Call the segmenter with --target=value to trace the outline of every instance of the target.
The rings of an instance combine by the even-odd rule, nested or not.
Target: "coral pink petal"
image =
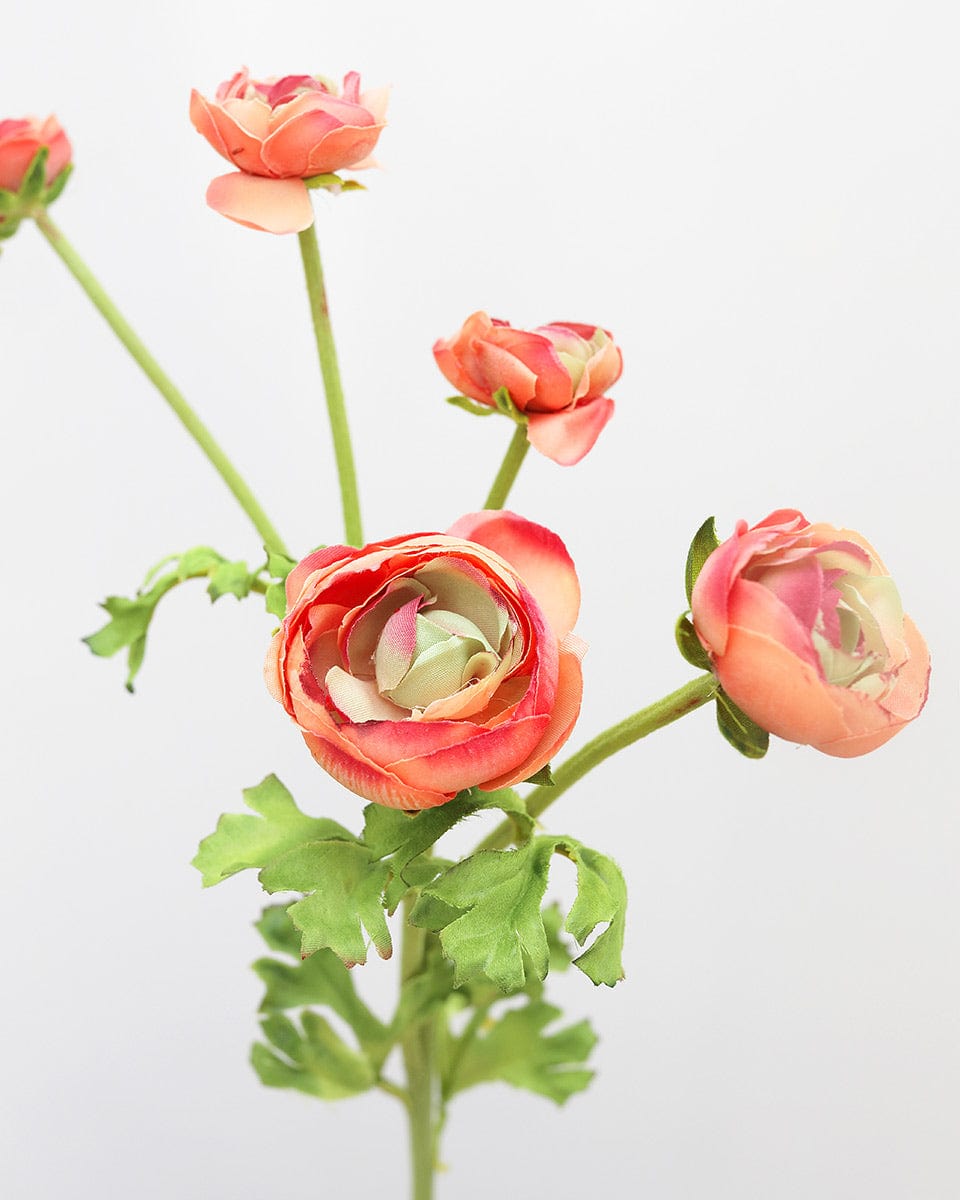
[[[309,194],[303,181],[298,179],[272,179],[238,172],[215,178],[208,188],[206,197],[208,205],[221,214],[247,227],[276,234],[285,234],[303,231],[313,223],[314,216]]]
[[[567,741],[579,716],[582,699],[583,681],[579,655],[575,653],[560,652],[558,688],[548,725],[537,747],[526,761],[513,771],[481,785],[481,789],[487,791],[516,784],[525,780],[545,766]]]
[[[820,660],[808,628],[803,626],[789,607],[764,585],[738,576],[730,592],[728,614],[729,625],[747,629],[778,642],[789,652],[805,663],[818,674],[822,675]]]
[[[269,175],[270,173],[263,163],[261,154],[262,138],[247,128],[230,112],[218,105],[209,105],[208,110],[220,139],[226,150],[225,157],[239,169],[258,175]],[[267,107],[259,102],[233,101],[234,106],[244,105],[248,108],[252,105],[258,111]],[[215,148],[219,147],[208,137]]]
[[[388,807],[406,810],[419,810],[438,806],[451,800],[455,792],[448,794],[428,787],[418,788],[407,785],[374,763],[358,759],[356,750],[345,750],[328,739],[304,732],[303,738],[314,759],[334,778],[351,791],[363,798]]]
[[[273,131],[263,143],[262,154],[263,161],[273,174],[283,177],[302,177],[310,174],[309,162],[311,154],[325,137],[341,125],[335,118],[322,110],[309,110],[286,121]]]
[[[190,119],[195,128],[225,160],[232,161],[229,149],[214,121],[210,104],[202,94],[194,88],[191,93],[189,111]]]
[[[730,627],[726,653],[714,663],[720,683],[731,699],[764,729],[787,740],[819,746],[847,737],[851,734],[833,694],[844,692],[824,682],[814,668],[800,660],[781,644],[762,634],[749,630]]]
[[[450,341],[438,340],[433,347],[433,354],[438,367],[447,380],[464,395],[482,404],[491,405],[490,390],[473,380],[464,368]]]
[[[310,175],[335,172],[344,168],[358,169],[361,163],[368,159],[376,145],[383,127],[379,125],[356,127],[345,126],[326,135],[309,155],[308,167]]]
[[[344,561],[357,556],[359,552],[356,548],[340,545],[333,545],[318,550],[305,557],[287,574],[285,586],[288,606],[292,606],[298,598],[308,577],[313,574],[335,563]]]
[[[507,388],[514,403],[522,409],[536,397],[537,375],[509,351],[488,341],[480,341],[473,347],[478,370],[489,393],[493,393],[502,386]]]
[[[531,413],[527,430],[529,443],[541,453],[560,465],[566,466],[576,464],[592,449],[600,433],[614,413],[614,401],[605,397],[601,397],[568,411],[547,414]]]
[[[574,564],[564,544],[558,536],[546,528],[508,511],[487,511],[464,515],[448,531],[451,536],[475,542],[495,552],[509,564],[534,596],[558,640],[562,640],[572,629],[578,616],[580,604],[580,588]]]

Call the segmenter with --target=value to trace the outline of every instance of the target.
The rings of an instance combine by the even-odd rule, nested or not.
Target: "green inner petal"
[[[457,614],[473,623],[479,630],[489,646],[498,648],[508,624],[508,616],[505,607],[496,602],[488,587],[469,577],[452,563],[446,565],[426,568],[417,573],[415,579],[435,597],[434,603],[437,610]]]
[[[471,659],[485,649],[483,643],[471,638],[452,636],[445,642],[436,643],[419,654],[397,687],[383,693],[394,703],[412,709],[423,709],[436,700],[448,697],[461,690],[463,678]]]

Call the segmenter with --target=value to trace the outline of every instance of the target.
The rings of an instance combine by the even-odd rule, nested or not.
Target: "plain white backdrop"
[[[390,119],[366,193],[315,201],[371,538],[442,527],[481,504],[512,427],[453,411],[429,348],[478,307],[525,326],[558,319],[603,323],[624,347],[617,414],[586,461],[566,470],[530,454],[510,505],[563,535],[583,578],[587,700],[570,748],[691,676],[672,643],[688,537],[711,512],[723,531],[782,506],[862,530],[882,553],[934,655],[933,692],[922,719],[870,758],[841,762],[780,742],[760,764],[738,758],[702,711],[626,752],[557,804],[547,823],[619,857],[631,890],[626,981],[611,993],[570,974],[551,984],[572,1019],[588,1015],[600,1034],[595,1085],[563,1109],[501,1085],[458,1099],[445,1141],[441,1200],[611,1194],[678,1200],[950,1200],[960,1194],[960,824],[957,781],[957,351],[960,251],[955,10],[932,0],[621,4],[196,2],[146,6],[54,0],[6,12],[0,49],[0,117],[57,112],[74,142],[77,173],[52,214],[244,471],[290,544],[300,551],[340,536],[337,493],[295,240],[242,230],[204,207],[207,181],[227,168],[187,121],[189,87],[210,91],[244,62],[257,74],[361,70],[365,85],[393,84]],[[132,591],[156,558],[202,542],[253,562],[260,550],[243,514],[33,227],[24,226],[0,256],[3,562],[3,1112],[0,1187],[11,1200],[403,1196],[407,1167],[401,1110],[380,1094],[336,1105],[262,1088],[245,1060],[256,1030],[259,887],[251,875],[203,893],[189,860],[222,811],[240,809],[240,790],[276,770],[308,811],[358,826],[361,804],[321,774],[260,681],[261,658],[273,623],[256,600],[210,604],[195,584],[163,602],[135,697],[124,692],[121,660],[95,660],[79,640],[102,621],[96,600]],[[373,960],[360,982],[376,1006],[390,1003],[394,968]]]

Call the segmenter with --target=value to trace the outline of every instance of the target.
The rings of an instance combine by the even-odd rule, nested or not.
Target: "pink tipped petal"
[[[206,197],[208,205],[216,211],[246,227],[275,234],[287,234],[303,231],[313,223],[314,216],[309,194],[301,179],[271,179],[238,172],[215,178],[210,184]]]
[[[368,89],[359,96],[359,104],[370,113],[376,123],[381,125],[385,124],[386,112],[389,100],[390,86]]]
[[[358,553],[355,548],[341,545],[333,545],[316,551],[302,559],[287,575],[285,585],[287,604],[292,607],[299,597],[305,582],[310,575],[335,563],[346,561]]]
[[[561,466],[575,465],[592,449],[600,433],[614,413],[614,402],[605,396],[565,412],[546,414],[531,413],[527,430],[529,443],[541,453]]]
[[[483,340],[473,347],[479,376],[490,395],[501,387],[506,387],[514,403],[522,410],[536,396],[537,380],[536,374],[511,352],[498,345]]]
[[[261,158],[272,174],[281,177],[303,177],[312,173],[309,169],[311,155],[328,134],[340,127],[340,123],[332,116],[320,109],[306,112],[283,123],[263,141]]]
[[[355,794],[384,806],[411,811],[434,807],[448,802],[456,793],[445,793],[432,788],[417,788],[404,784],[395,776],[375,764],[358,758],[355,750],[347,750],[328,739],[304,732],[304,740],[315,760],[334,778]]]
[[[580,603],[580,586],[573,562],[564,544],[558,536],[546,528],[508,511],[487,511],[462,516],[448,531],[451,536],[475,542],[492,550],[509,563],[533,594],[557,638],[561,639],[572,630],[578,616]]]
[[[335,172],[345,168],[357,169],[360,163],[368,159],[378,141],[382,126],[373,125],[359,128],[343,127],[330,133],[316,146],[309,156],[308,164],[310,175]]]

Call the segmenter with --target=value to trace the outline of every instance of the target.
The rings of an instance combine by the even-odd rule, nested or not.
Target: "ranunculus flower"
[[[433,352],[438,366],[448,380],[466,396],[482,404],[495,407],[494,393],[506,387],[515,406],[526,415],[528,441],[541,453],[561,465],[574,465],[590,450],[613,413],[614,401],[603,395],[622,373],[622,356],[610,333],[600,327],[559,321],[530,331],[517,329],[480,311],[469,317],[455,337],[435,342]]]
[[[570,632],[579,610],[579,586],[574,566],[561,540],[550,531],[509,512],[487,511],[462,517],[446,534],[416,534],[354,548],[336,545],[310,554],[286,578],[288,613],[267,654],[266,684],[297,724],[315,760],[350,790],[381,805],[409,810],[439,806],[473,785],[487,791],[521,782],[543,767],[568,738],[579,712],[582,688],[579,660],[585,646]]]
[[[902,609],[897,588],[874,550],[859,533],[809,522],[796,510],[780,510],[750,529],[742,520],[733,535],[709,556],[692,590],[692,622],[726,694],[760,726],[778,736],[841,757],[859,756],[881,745],[921,712],[928,692],[929,656],[924,640]]]
[[[71,160],[71,146],[66,134],[55,117],[51,115],[43,120],[33,117],[0,120],[0,188],[17,193],[32,161],[42,146],[50,150],[45,173],[45,182],[48,187]]]
[[[192,90],[189,115],[196,129],[239,171],[214,179],[207,190],[207,203],[221,214],[251,228],[276,233],[300,232],[313,222],[313,212],[304,179],[349,168],[355,170],[374,165],[370,157],[385,123],[387,88],[379,88],[360,93],[360,75],[352,71],[345,76],[341,95],[330,82],[306,74],[259,80],[251,79],[246,68],[218,87],[215,102]]]

